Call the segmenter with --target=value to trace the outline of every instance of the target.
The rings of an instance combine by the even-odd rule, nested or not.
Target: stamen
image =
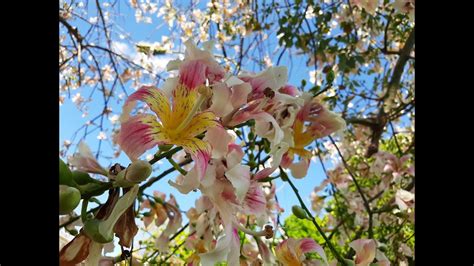
[[[237,224],[238,229],[243,232],[249,235],[252,235],[258,237],[265,236],[266,239],[270,239],[273,238],[274,234],[273,227],[270,225],[265,225],[264,230],[256,232],[246,228],[239,224]]]
[[[179,132],[183,130],[191,121],[194,116],[199,110],[204,101],[211,96],[212,96],[212,92],[211,91],[208,87],[204,86],[200,86],[197,90],[198,90],[199,95],[197,100],[191,111],[189,112],[187,116],[183,121],[174,131]]]

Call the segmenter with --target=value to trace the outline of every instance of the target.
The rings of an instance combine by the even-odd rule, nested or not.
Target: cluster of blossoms
[[[303,178],[306,174],[313,154],[304,148],[317,139],[344,129],[346,123],[339,116],[327,109],[321,101],[308,93],[302,93],[294,86],[287,84],[288,75],[286,67],[272,67],[258,74],[246,73],[236,76],[230,75],[220,66],[211,53],[212,43],[204,43],[205,50],[198,49],[192,41],[187,41],[184,60],[172,60],[167,67],[169,71],[177,71],[177,75],[167,79],[161,89],[151,86],[143,86],[126,100],[121,118],[121,129],[115,140],[132,161],[136,160],[148,150],[156,146],[176,145],[183,148],[195,164],[169,184],[185,194],[198,189],[203,195],[187,214],[196,233],[186,241],[196,252],[190,263],[201,262],[204,266],[225,260],[231,265],[238,265],[241,252],[238,231],[257,237],[273,238],[272,211],[268,207],[277,209],[279,205],[270,203],[263,187],[264,181],[280,167],[290,170],[294,178]],[[250,125],[251,120],[255,121],[252,130],[255,135],[267,140],[272,161],[267,167],[243,164],[242,160],[246,155],[243,150],[244,142],[238,143],[233,129],[243,124]],[[154,114],[129,115],[138,101],[146,103]],[[262,230],[254,231],[244,227],[240,218],[242,214],[251,216]],[[257,245],[261,252],[266,250],[262,256],[270,264],[271,258],[267,248],[259,238]],[[166,247],[161,241],[168,242],[167,237],[160,237],[158,246],[162,248]],[[155,219],[161,219],[158,211]]]

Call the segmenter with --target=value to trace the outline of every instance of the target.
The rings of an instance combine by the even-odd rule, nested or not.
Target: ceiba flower
[[[203,85],[197,87],[192,89],[182,84],[178,84],[170,97],[165,96],[164,91],[152,86],[144,86],[130,96],[124,104],[121,120],[121,129],[117,136],[117,142],[132,161],[136,160],[141,155],[147,150],[152,148],[157,145],[170,144],[183,147],[185,151],[189,153],[193,159],[200,177],[204,175],[210,155],[211,149],[210,145],[197,137],[200,134],[210,128],[219,125],[213,112],[209,111],[200,111],[201,106],[211,93],[209,88]],[[140,114],[130,117],[129,113],[137,101],[142,101],[146,103],[155,114]]]

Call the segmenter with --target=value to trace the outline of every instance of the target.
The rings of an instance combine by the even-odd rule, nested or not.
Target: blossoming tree
[[[65,108],[72,103],[86,121],[76,125],[72,138],[65,138],[60,149],[60,229],[71,235],[71,241],[60,249],[60,265],[111,265],[118,264],[143,265],[360,265],[412,265],[414,259],[414,0],[316,1],[238,1],[180,2],[147,0],[123,2],[81,1],[60,1],[60,105]],[[291,210],[282,208],[277,195],[281,183],[294,194]],[[196,194],[193,207],[182,209],[176,195]],[[294,181],[305,179],[314,189],[310,195],[302,195]],[[311,182],[311,165],[323,168],[322,182]],[[147,42],[141,34],[159,31],[161,42]],[[106,255],[117,241],[118,257]],[[134,241],[139,231],[147,232],[148,237]],[[134,29],[127,32],[125,20],[134,22]],[[165,162],[171,167],[165,170],[155,167]],[[74,115],[62,110],[63,117]],[[293,67],[306,74],[294,73]],[[158,183],[160,190],[151,189]]]

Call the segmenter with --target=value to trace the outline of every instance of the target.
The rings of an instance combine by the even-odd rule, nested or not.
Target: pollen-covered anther
[[[206,86],[200,86],[198,89],[198,93],[205,97],[206,98],[210,98],[212,96],[212,92],[210,88]]]
[[[271,88],[267,87],[268,88],[265,88],[263,93],[264,93],[265,96],[271,99],[274,98],[275,94],[275,93]]]
[[[273,227],[270,225],[265,225],[264,230],[265,234],[265,238],[268,239],[269,239],[273,238],[274,234]]]

